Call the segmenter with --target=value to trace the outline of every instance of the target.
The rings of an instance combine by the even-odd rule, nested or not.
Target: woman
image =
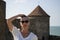
[[[7,19],[7,21],[8,27],[14,38],[14,40],[38,40],[38,37],[34,34],[35,33],[29,32],[29,28],[30,22],[28,17],[24,15],[22,15],[20,16],[16,16],[9,19]],[[19,22],[21,27],[19,29],[12,24],[12,22],[13,20],[18,18],[19,17],[20,21]]]

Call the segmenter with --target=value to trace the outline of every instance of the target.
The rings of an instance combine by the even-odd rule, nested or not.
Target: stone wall
[[[60,40],[60,36],[50,35],[49,38],[49,40]]]
[[[5,5],[6,3],[5,2],[0,0],[0,40],[5,40],[5,22],[4,24],[5,20]]]
[[[39,40],[43,40],[44,37],[44,40],[48,40],[49,36],[49,17],[29,17],[30,19],[31,24],[30,25],[30,31],[31,31],[37,35],[39,39]]]

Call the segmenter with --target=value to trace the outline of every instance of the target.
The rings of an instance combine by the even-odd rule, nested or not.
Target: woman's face
[[[29,29],[29,25],[30,23],[28,18],[26,17],[22,17],[24,18],[21,18],[20,22],[21,28],[28,29]]]

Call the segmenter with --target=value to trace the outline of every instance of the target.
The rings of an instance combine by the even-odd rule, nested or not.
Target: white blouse
[[[31,32],[26,38],[24,38],[19,30],[15,27],[13,27],[13,30],[11,32],[13,36],[14,40],[38,40],[38,38],[35,34]]]

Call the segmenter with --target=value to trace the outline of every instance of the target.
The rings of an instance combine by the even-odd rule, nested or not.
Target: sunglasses
[[[28,23],[30,21],[27,20],[25,21],[19,21],[23,24],[24,23]]]

